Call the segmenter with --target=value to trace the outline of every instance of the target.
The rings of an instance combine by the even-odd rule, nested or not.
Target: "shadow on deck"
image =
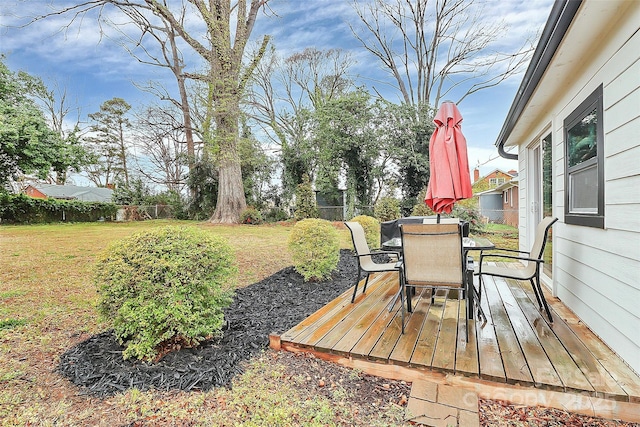
[[[350,303],[351,289],[279,337],[272,337],[272,347],[297,352],[304,352],[376,375],[411,382],[424,379],[474,390],[480,397],[528,405],[539,405],[608,418],[640,422],[640,378],[556,298],[547,295],[554,319],[552,325],[541,315],[529,283],[486,277],[482,298],[482,306],[488,322],[465,321],[465,300],[438,295],[432,304],[428,289],[414,296],[414,312],[406,319],[405,334],[401,334],[399,301],[388,311],[398,290],[398,279],[395,273],[382,273],[371,276],[366,295],[359,294],[354,304]],[[465,330],[469,327],[469,340],[465,341]]]

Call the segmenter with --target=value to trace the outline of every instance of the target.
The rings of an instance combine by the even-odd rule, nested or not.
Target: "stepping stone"
[[[408,404],[405,413],[405,419],[413,424],[436,427],[447,427],[451,426],[470,427],[479,426],[478,403],[477,393],[457,387],[439,384],[427,381],[417,381],[413,383]]]

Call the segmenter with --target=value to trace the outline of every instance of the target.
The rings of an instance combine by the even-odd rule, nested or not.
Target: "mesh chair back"
[[[358,259],[361,266],[365,269],[369,267],[374,264],[374,263],[370,255],[370,249],[367,242],[364,229],[360,223],[353,221],[349,222],[345,222],[345,224],[349,229],[351,231],[352,241],[356,252],[359,257]]]
[[[459,224],[444,224],[402,224],[401,233],[403,249],[403,258],[405,279],[408,284],[431,286],[461,287],[463,282],[463,253],[461,229]]]
[[[548,235],[548,230],[557,220],[557,218],[550,217],[546,217],[537,225],[536,229],[534,242],[532,248],[530,252],[531,257],[541,259],[543,254],[547,239]]]
[[[542,259],[544,250],[546,243],[549,229],[557,220],[557,218],[550,217],[546,217],[536,226],[534,242],[529,253],[531,258]],[[537,263],[534,262],[524,261],[525,265],[524,272],[527,275],[532,275],[536,272]]]

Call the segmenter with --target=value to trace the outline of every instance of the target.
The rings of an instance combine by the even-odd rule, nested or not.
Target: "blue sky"
[[[7,63],[12,70],[22,70],[42,78],[52,90],[56,84],[66,88],[68,98],[72,104],[78,106],[80,119],[85,121],[87,114],[97,111],[101,103],[114,97],[121,97],[134,106],[149,101],[152,96],[135,88],[132,81],[162,80],[168,88],[174,85],[173,77],[163,70],[138,63],[120,46],[108,37],[101,37],[94,20],[87,18],[64,29],[70,20],[66,17],[54,17],[23,28],[16,27],[28,17],[46,12],[52,2],[57,7],[71,2],[58,0],[1,0],[0,5],[0,52],[6,55]],[[383,81],[392,81],[379,62],[360,45],[349,28],[349,23],[357,25],[358,21],[348,0],[272,0],[271,7],[277,16],[259,16],[252,35],[257,38],[264,34],[270,34],[277,50],[283,56],[311,47],[319,49],[340,48],[349,51],[357,62],[352,71],[358,78],[358,83],[377,87],[390,101],[399,101],[398,93],[391,90]],[[506,81],[495,87],[481,91],[465,99],[458,107],[464,118],[463,131],[467,139],[470,167],[480,164],[482,175],[496,168],[507,170],[517,168],[516,162],[498,158],[494,144],[521,80],[520,75]],[[505,49],[520,44],[527,36],[541,31],[551,9],[553,0],[491,0],[483,18],[489,21],[504,19],[511,27],[500,40]]]

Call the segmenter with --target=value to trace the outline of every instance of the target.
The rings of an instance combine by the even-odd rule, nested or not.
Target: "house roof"
[[[505,152],[505,147],[518,145],[533,132],[539,131],[538,126],[548,117],[548,113],[558,99],[558,94],[564,92],[585,70],[585,58],[589,58],[603,46],[616,23],[629,13],[630,9],[637,7],[637,2],[622,0],[594,1],[568,0],[556,0],[553,6],[542,35],[495,144],[501,157],[517,160],[517,155]]]
[[[505,143],[528,103],[552,60],[574,17],[583,0],[556,0],[554,4],[530,63],[505,120],[495,145],[497,146],[500,156],[510,159],[517,159],[517,155],[503,151]]]
[[[49,197],[59,199],[70,199],[83,201],[100,202],[111,202],[113,190],[106,188],[90,187],[86,187],[70,185],[38,184],[34,184],[33,187],[42,193]]]
[[[474,195],[478,196],[490,194],[500,194],[506,190],[510,189],[508,188],[518,187],[518,178],[516,177],[511,180],[504,183],[497,187],[487,190],[474,194]]]
[[[512,179],[518,176],[518,172],[512,173],[513,171],[505,172],[504,170],[496,168],[490,172],[485,174],[482,176],[480,176],[476,182],[480,181],[497,172],[510,176]]]

